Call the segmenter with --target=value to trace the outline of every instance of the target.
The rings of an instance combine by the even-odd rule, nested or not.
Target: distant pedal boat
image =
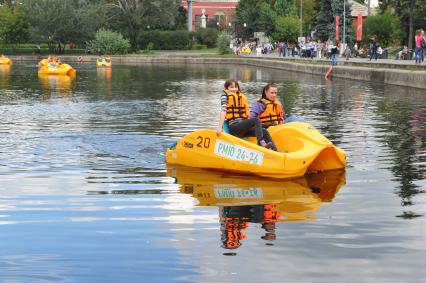
[[[12,60],[8,58],[3,56],[4,57],[0,57],[0,64],[3,65],[8,65],[12,64]]]
[[[98,57],[96,63],[98,67],[111,67],[112,63],[111,57]]]
[[[47,59],[43,59],[43,60],[39,62],[39,69],[38,73],[41,75],[62,75],[75,76],[76,74],[76,70],[69,65],[67,64],[60,64],[49,62],[48,63]]]

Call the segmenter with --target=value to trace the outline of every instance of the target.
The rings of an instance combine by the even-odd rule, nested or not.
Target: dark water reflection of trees
[[[404,93],[394,92],[391,87],[386,87],[384,91],[388,95],[379,103],[377,111],[387,123],[381,125],[382,129],[387,132],[382,141],[392,150],[392,166],[390,169],[399,183],[396,193],[401,199],[401,204],[405,209],[402,214],[398,216],[407,219],[422,216],[408,209],[415,203],[414,197],[421,193],[425,193],[425,189],[415,183],[425,179],[425,163],[426,159],[424,154],[426,146],[426,109],[421,101],[425,99],[421,97],[416,90],[405,89]]]

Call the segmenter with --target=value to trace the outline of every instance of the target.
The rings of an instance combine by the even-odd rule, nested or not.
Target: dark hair
[[[240,87],[237,81],[233,79],[228,79],[230,80],[225,81],[224,86],[225,89],[228,89],[234,82],[235,84],[239,91],[240,91]]]
[[[263,89],[262,94],[262,98],[266,99],[266,92],[272,87],[277,88],[277,85],[273,83],[268,83]]]

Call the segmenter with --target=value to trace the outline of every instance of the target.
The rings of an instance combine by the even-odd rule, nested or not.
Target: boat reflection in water
[[[98,85],[100,89],[101,93],[103,91],[106,93],[107,97],[111,97],[112,95],[112,68],[108,67],[104,68],[97,68],[97,73]]]
[[[0,64],[0,87],[3,87],[8,85],[10,78],[11,65],[9,64]]]
[[[42,86],[46,93],[46,95],[53,95],[57,94],[62,95],[70,95],[71,92],[73,87],[75,77],[63,75],[56,75],[40,74],[38,75]]]
[[[175,178],[180,187],[182,193],[190,194],[199,201],[198,206],[217,206],[219,210],[222,246],[227,249],[235,249],[241,246],[241,240],[247,237],[243,231],[247,229],[250,223],[258,223],[266,231],[262,239],[267,240],[269,244],[276,239],[275,226],[277,222],[315,220],[315,216],[310,213],[318,212],[323,202],[331,202],[339,190],[345,183],[345,170],[331,171],[290,180],[282,180],[260,179],[248,176],[238,176],[184,167],[168,167],[167,175]],[[235,255],[231,253],[226,255]]]

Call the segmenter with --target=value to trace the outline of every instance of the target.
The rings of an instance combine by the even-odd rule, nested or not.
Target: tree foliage
[[[319,0],[318,11],[316,25],[316,36],[323,41],[327,41],[330,37],[333,32],[334,28],[334,17],[332,7],[332,0]]]
[[[292,16],[296,15],[297,10],[296,5],[294,0],[276,0],[273,6],[274,9],[278,17],[279,16]]]
[[[3,4],[5,5],[0,6],[0,41],[5,43],[14,44],[25,42],[28,38],[28,25],[25,19],[25,14],[23,10],[19,7],[12,8],[7,4]]]
[[[363,25],[364,29],[364,34],[363,38],[364,42],[368,42],[373,35],[377,35],[380,42],[381,46],[390,46],[396,39],[400,39],[402,33],[400,19],[396,16],[391,15],[389,11],[388,11],[380,15],[372,16],[367,18]]]
[[[383,13],[387,11],[396,16],[398,16],[401,22],[401,26],[403,31],[403,39],[411,49],[413,47],[414,31],[417,29],[426,27],[426,0],[379,0],[379,4],[380,12]]]
[[[65,43],[78,41],[81,34],[81,23],[77,19],[75,11],[78,9],[77,2],[72,0],[63,0],[59,1],[53,0],[26,0],[24,3],[24,8],[28,17],[27,19],[30,25],[30,32],[34,41],[43,42],[47,42],[50,44],[56,43],[59,50],[59,52],[63,51]]]
[[[345,41],[346,42],[351,44],[353,41],[353,30],[352,25],[351,6],[348,0],[344,9],[343,1],[339,0],[320,0],[318,8],[319,10],[317,15],[316,28],[316,36],[323,41],[330,39],[335,39],[336,30],[335,29],[335,17],[339,15],[339,39],[342,39],[343,35],[343,21],[344,19],[343,14],[345,9],[345,15],[346,20],[345,25],[346,28],[345,33],[346,34]]]
[[[282,41],[297,42],[297,38],[299,34],[299,20],[297,17],[293,16],[288,16],[286,17],[279,17],[277,21],[276,30],[276,39],[280,41]]]
[[[230,52],[230,37],[228,33],[223,31],[218,35],[217,42],[218,49],[221,54],[225,54],[229,52]]]
[[[130,48],[130,44],[128,40],[123,38],[123,36],[119,33],[104,29],[99,29],[95,35],[95,39],[92,42],[92,46],[95,51],[100,54],[107,54],[111,55],[116,54],[126,54]]]
[[[177,21],[183,15],[179,11],[179,6],[177,0],[116,0],[110,3],[111,11],[110,9],[111,21],[115,24],[110,26],[122,31],[130,40],[133,47],[137,48],[137,35],[140,30],[153,29],[173,29]]]

